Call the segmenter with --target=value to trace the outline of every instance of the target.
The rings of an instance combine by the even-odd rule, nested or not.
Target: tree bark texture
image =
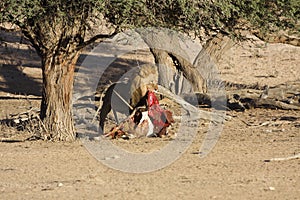
[[[202,49],[197,56],[193,64],[199,69],[200,69],[202,75],[206,82],[207,85],[209,81],[216,79],[214,78],[215,74],[217,74],[216,67],[216,66],[224,53],[232,47],[233,47],[234,43],[229,37],[220,33],[216,35],[216,36],[209,40],[204,44]]]
[[[58,141],[71,141],[75,139],[75,132],[73,120],[72,105],[72,97],[74,74],[75,65],[78,58],[79,53],[69,54],[60,52],[60,55],[50,55],[43,60],[43,88],[41,108],[41,118],[46,128],[46,133],[44,136],[45,138]]]
[[[44,139],[47,139],[55,141],[71,141],[75,139],[76,134],[73,122],[72,107],[72,99],[74,72],[75,66],[81,50],[81,45],[84,44],[84,40],[86,28],[83,24],[88,15],[83,8],[82,13],[78,13],[75,17],[68,18],[64,18],[55,15],[42,17],[37,19],[29,26],[22,26],[22,32],[27,37],[39,54],[42,60],[42,73],[43,79],[42,98],[40,116],[44,125],[45,133],[43,133]]]

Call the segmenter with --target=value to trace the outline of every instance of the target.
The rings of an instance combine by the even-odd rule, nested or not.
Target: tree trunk
[[[176,73],[176,69],[172,61],[165,50],[150,48],[150,50],[154,57],[155,61],[155,62],[158,66],[158,83],[173,92],[176,93],[175,91],[175,87],[174,74]]]
[[[42,61],[43,67],[43,91],[42,96],[41,111],[40,116],[45,126],[46,132],[44,136],[45,139],[49,139],[57,141],[71,141],[75,139],[75,132],[72,113],[72,97],[73,85],[74,73],[75,65],[79,55],[79,52],[72,53],[61,51],[57,55],[53,54],[49,54],[43,57]]]
[[[229,37],[219,33],[214,37],[206,42],[202,49],[197,56],[193,64],[201,71],[201,74],[206,81],[214,80],[214,75],[218,73],[212,70],[217,68],[213,66],[217,64],[218,64],[219,61],[224,53],[231,48],[234,44],[234,43]]]
[[[158,81],[160,85],[161,85],[168,89],[175,94],[189,93],[193,91],[196,92],[201,92],[201,93],[205,91],[205,82],[201,75],[196,67],[195,67],[189,62],[180,56],[167,51],[158,49],[150,48],[150,52],[151,51],[155,59],[156,64],[158,65],[159,77]]]
[[[188,49],[181,45],[186,42],[191,42],[190,39],[177,34],[172,31],[168,31],[164,29],[137,29],[136,31],[138,32],[144,41],[149,47],[155,59],[155,63],[157,64],[159,73],[159,84],[167,88],[175,94],[188,93],[194,91],[203,92],[204,80],[201,75],[197,68],[192,66],[193,59],[193,55],[189,55]],[[193,46],[189,44],[188,46]]]
[[[176,94],[187,93],[191,92],[183,88],[192,88],[194,92],[205,93],[207,92],[207,87],[208,81],[213,81],[217,77],[213,77],[218,73],[213,69],[217,70],[216,65],[224,53],[234,45],[233,41],[227,36],[219,34],[213,38],[206,43],[195,59],[194,63],[191,63],[187,60],[183,58],[179,55],[163,50],[150,48],[151,51],[155,59],[156,64],[158,64],[159,68],[159,83],[163,86],[167,88]],[[179,42],[174,37],[172,42],[175,47],[180,48]],[[181,73],[180,72],[184,75],[185,79],[183,78],[179,78]]]
[[[186,79],[182,78],[179,82],[178,80],[176,87],[180,88],[181,92],[178,94],[182,93],[199,92],[203,93],[206,92],[206,86],[205,84],[206,82],[204,78],[200,72],[202,70],[198,70],[198,68],[188,61],[180,56],[172,53],[169,54],[169,55],[173,61],[174,65],[176,62],[176,67],[179,72],[182,72],[182,74],[185,78]],[[192,89],[191,91],[186,90],[188,89],[182,89],[185,87]],[[189,80],[186,83],[185,80]]]

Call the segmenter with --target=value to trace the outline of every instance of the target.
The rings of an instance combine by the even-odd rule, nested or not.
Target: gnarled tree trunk
[[[205,90],[204,79],[195,66],[194,66],[189,62],[180,56],[163,50],[155,49],[151,49],[152,54],[154,55],[155,61],[159,67],[159,82],[160,84],[176,94],[189,93],[191,88],[194,89],[191,91],[204,92]],[[185,79],[182,77],[184,75]],[[190,88],[187,86],[189,84]]]
[[[174,65],[167,52],[164,50],[152,48],[150,48],[150,50],[154,57],[155,61],[155,62],[158,66],[158,83],[163,86],[167,88],[171,91],[175,93],[176,88],[175,87],[174,73],[176,73],[176,69]]]
[[[72,53],[60,51],[58,55],[51,55],[45,56],[42,61],[43,67],[43,88],[41,108],[41,118],[45,126],[46,131],[45,138],[62,141],[71,141],[75,139],[75,132],[72,113],[72,97],[73,85],[74,73],[75,65],[80,52]]]
[[[194,92],[207,93],[207,82],[210,80],[215,80],[213,76],[218,73],[215,71],[216,67],[214,67],[218,62],[223,54],[232,47],[234,43],[229,37],[222,34],[218,34],[206,43],[201,50],[195,59],[193,64],[179,55],[177,55],[172,52],[168,52],[164,50],[151,48],[150,49],[155,59],[156,64],[159,66],[159,83],[173,92],[177,94],[184,93],[188,93],[191,92],[183,88],[189,84],[193,89]],[[172,40],[173,45],[180,49],[179,41],[175,39]],[[185,79],[179,79],[180,75],[184,75]]]

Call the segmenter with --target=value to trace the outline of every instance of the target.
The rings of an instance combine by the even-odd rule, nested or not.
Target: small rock
[[[270,191],[274,191],[275,189],[275,188],[270,186],[269,189]]]
[[[61,187],[63,186],[63,183],[57,183],[59,184],[56,186]]]

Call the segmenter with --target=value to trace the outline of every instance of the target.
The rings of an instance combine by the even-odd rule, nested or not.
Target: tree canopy
[[[105,15],[110,22],[119,28],[123,28],[142,26],[154,26],[165,27],[191,33],[191,31],[198,36],[209,35],[213,34],[217,32],[221,32],[232,35],[238,36],[237,29],[248,29],[255,33],[259,32],[262,35],[272,34],[282,30],[289,34],[299,34],[300,28],[299,15],[300,17],[300,3],[296,0],[207,0],[198,1],[192,0],[142,0],[144,1],[135,0],[123,1],[111,0],[106,4]]]
[[[213,34],[220,31],[232,35],[238,35],[236,29],[248,29],[261,35],[265,35],[283,30],[290,35],[299,34],[300,30],[300,3],[296,0],[197,0],[96,0],[61,0],[57,1],[47,0],[3,0],[0,4],[0,18],[1,22],[7,21],[17,24],[29,36],[30,32],[36,29],[46,28],[48,26],[52,29],[58,31],[71,26],[80,26],[83,32],[88,29],[92,19],[102,16],[114,26],[118,30],[129,28],[148,26],[163,27],[179,30],[185,32],[192,33],[200,37]],[[82,40],[82,35],[78,36],[77,40]]]

